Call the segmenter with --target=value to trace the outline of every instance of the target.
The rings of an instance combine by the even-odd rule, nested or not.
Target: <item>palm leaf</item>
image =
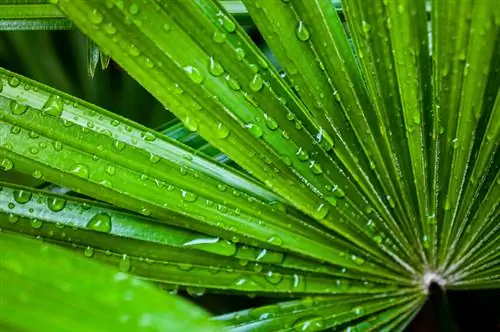
[[[266,0],[222,1],[111,1],[53,1],[57,8],[92,40],[89,65],[95,68],[101,54],[107,54],[180,120],[151,129],[6,70],[0,72],[0,160],[2,168],[25,173],[112,205],[5,184],[0,208],[2,228],[47,239],[128,271],[168,288],[186,288],[191,295],[211,291],[267,295],[315,296],[219,316],[233,330],[346,330],[403,330],[425,302],[432,283],[451,289],[499,288],[500,282],[498,207],[500,200],[498,154],[499,133],[499,14],[491,12],[492,2],[462,1],[456,15],[446,9],[456,1],[433,1],[430,6],[423,1],[374,1],[368,6],[360,0],[344,0],[342,10],[331,0],[297,1]],[[249,14],[280,66],[281,73],[249,37]],[[91,229],[93,217],[104,213],[114,222],[104,229]],[[55,200],[66,202],[62,213],[52,213],[49,204]],[[31,198],[19,203],[20,192]]]
[[[0,324],[4,330],[38,330],[41,326],[45,330],[60,331],[69,330],[94,330],[104,328],[130,330],[142,329],[169,330],[188,329],[192,331],[215,331],[221,328],[209,322],[207,313],[184,300],[169,295],[152,286],[124,273],[81,258],[59,248],[41,242],[7,234],[0,234],[0,279],[3,285],[9,285],[2,289]]]

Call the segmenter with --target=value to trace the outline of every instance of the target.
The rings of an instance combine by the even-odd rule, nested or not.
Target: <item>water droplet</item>
[[[75,164],[70,171],[72,173],[80,177],[84,178],[88,178],[89,176],[89,169],[86,165],[80,164]]]
[[[308,160],[309,159],[309,155],[303,148],[299,148],[296,154],[299,160],[304,161]]]
[[[249,123],[245,125],[245,129],[246,127],[254,137],[260,138],[263,134],[263,132],[262,130],[259,126],[252,123]]]
[[[95,24],[99,24],[103,21],[103,17],[101,13],[96,9],[94,9],[90,14],[89,18],[91,22],[91,23]]]
[[[184,120],[184,124],[188,130],[193,132],[197,130],[198,128],[198,122],[195,117],[193,117],[187,116]]]
[[[53,212],[58,212],[64,209],[64,208],[66,204],[66,200],[65,200],[61,198],[53,197],[54,198],[49,198],[47,204],[50,210],[55,211]]]
[[[320,203],[314,212],[314,216],[317,220],[321,220],[324,219],[327,215],[329,211],[328,205],[324,203]]]
[[[130,5],[129,9],[129,13],[133,15],[134,15],[138,14],[139,10],[138,6],[135,4],[131,4],[133,5]]]
[[[365,262],[366,261],[362,258],[356,255],[351,255],[351,259],[357,264],[359,265],[363,265]]]
[[[268,243],[278,246],[281,246],[283,244],[283,240],[280,237],[276,235],[271,235],[267,240]]]
[[[122,151],[125,147],[126,144],[123,141],[115,140],[113,144],[113,145],[118,151]]]
[[[20,104],[13,100],[10,101],[10,106],[11,112],[15,115],[21,115],[25,113],[27,111],[28,107],[28,106]]]
[[[104,26],[104,30],[107,34],[111,35],[115,34],[117,30],[112,23],[109,23]]]
[[[154,142],[156,140],[156,136],[153,133],[149,132],[145,132],[143,135],[144,140],[150,142]]]
[[[256,73],[258,74],[255,74],[249,84],[250,89],[256,92],[261,90],[263,86],[263,80],[260,74]]]
[[[19,217],[19,216],[13,214],[9,214],[8,217],[8,222],[13,224],[18,222],[20,218]]]
[[[229,135],[230,131],[230,129],[225,126],[222,123],[218,123],[216,128],[215,129],[215,136],[220,139],[224,139],[225,138]]]
[[[229,75],[226,75],[225,78],[227,84],[231,89],[235,91],[239,91],[241,88],[241,87],[238,81],[234,79]]]
[[[51,95],[44,104],[41,110],[44,114],[51,115],[56,117],[60,117],[62,113],[63,109],[63,102],[61,98],[57,95]]]
[[[213,39],[215,43],[221,44],[225,42],[227,37],[226,38],[226,34],[218,31],[215,31],[213,34],[212,39]]]
[[[222,66],[212,57],[210,57],[209,60],[209,71],[211,75],[215,76],[219,76],[223,74],[224,72],[224,70]]]
[[[18,77],[14,76],[13,76],[9,78],[8,83],[10,86],[14,87],[18,87],[20,84],[21,83]]]
[[[43,224],[43,221],[42,221],[38,219],[32,219],[30,223],[32,228],[37,229],[41,228]]]
[[[150,153],[149,157],[149,161],[153,164],[157,164],[160,160],[161,158],[159,156],[152,153]]]
[[[166,22],[163,26],[163,29],[167,32],[169,32],[171,29],[171,25],[167,23]]]
[[[187,286],[186,291],[190,296],[195,297],[200,297],[204,295],[206,291],[204,288],[198,287],[188,287]]]
[[[249,67],[253,73],[258,73],[259,71],[259,67],[255,64],[250,64]]]
[[[122,257],[119,262],[118,266],[121,272],[127,272],[130,270],[131,266],[131,262],[129,258],[126,254],[123,254]]]
[[[317,162],[313,160],[311,160],[310,163],[310,167],[314,175],[319,175],[323,173],[323,171],[320,164]]]
[[[92,257],[93,256],[95,251],[94,248],[90,247],[91,246],[87,246],[84,250],[84,256],[88,257]]]
[[[203,82],[204,78],[203,73],[197,68],[193,66],[187,66],[183,68],[185,72],[186,72],[188,76],[193,82],[197,84],[201,84]]]
[[[306,41],[310,38],[310,34],[308,30],[305,26],[303,22],[304,21],[299,21],[298,25],[296,29],[296,34],[298,39],[302,41]]]
[[[240,61],[244,59],[245,55],[246,55],[244,49],[240,48],[236,48],[235,50],[236,54],[236,59]]]
[[[294,331],[302,331],[306,332],[320,331],[324,330],[325,326],[324,319],[318,316],[310,316],[302,317],[295,321],[293,325]]]
[[[13,196],[16,202],[20,204],[24,204],[28,203],[31,199],[32,197],[32,193],[28,191],[20,190],[16,190],[13,192]]]
[[[7,158],[3,158],[0,162],[0,168],[5,171],[9,171],[9,170],[13,169],[14,165],[14,164],[11,160]]]
[[[278,124],[277,123],[271,116],[266,113],[264,113],[264,117],[266,125],[270,130],[276,130],[278,128]]]
[[[98,213],[91,218],[87,224],[86,227],[93,230],[103,232],[110,232],[112,227],[111,218],[108,214],[104,213]]]
[[[196,201],[197,197],[195,194],[185,190],[181,190],[181,195],[183,199],[184,200],[188,202],[192,202]]]
[[[217,12],[218,20],[219,24],[228,32],[232,33],[233,32],[236,30],[236,25],[228,16],[221,12],[219,12],[218,14]]]
[[[265,278],[270,284],[275,285],[279,284],[282,280],[283,279],[283,275],[282,274],[278,272],[274,272],[270,270],[266,273]]]

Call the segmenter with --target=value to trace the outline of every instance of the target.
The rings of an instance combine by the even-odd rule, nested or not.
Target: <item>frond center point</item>
[[[446,279],[439,274],[433,271],[427,271],[423,274],[422,283],[423,289],[425,294],[428,294],[430,290],[432,284],[437,284],[443,290],[446,284]]]

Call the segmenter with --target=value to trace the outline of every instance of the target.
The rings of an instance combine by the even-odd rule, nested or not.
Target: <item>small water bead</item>
[[[252,123],[248,123],[250,124],[246,124],[245,127],[246,128],[250,131],[251,134],[257,138],[258,138],[262,137],[263,133],[262,129],[257,125]]]
[[[309,155],[303,148],[299,148],[296,153],[297,156],[299,160],[303,161],[307,161],[309,159]]]
[[[96,9],[95,9],[90,13],[89,18],[90,22],[94,24],[98,24],[102,23],[103,19],[103,15]]]
[[[278,246],[281,246],[283,244],[283,240],[280,237],[276,235],[271,235],[267,240],[268,243]]]
[[[20,217],[14,214],[9,214],[8,217],[8,222],[14,224],[18,222],[20,218],[18,218]]]
[[[113,145],[118,151],[122,151],[125,147],[126,144],[122,141],[117,140],[115,141],[114,141]]]
[[[219,76],[223,74],[224,72],[224,70],[222,66],[212,57],[210,57],[209,60],[209,71],[211,75],[215,76]]]
[[[292,163],[291,159],[287,156],[280,156],[280,159],[285,165],[290,166],[292,165]]]
[[[115,34],[117,30],[115,26],[110,23],[109,23],[104,26],[104,30],[107,34],[111,35]]]
[[[230,132],[230,129],[225,126],[224,124],[220,123],[218,123],[215,129],[215,136],[220,139],[223,139],[229,136]]]
[[[325,219],[329,212],[328,204],[322,203],[318,205],[318,206],[314,212],[313,215],[317,220],[320,220]]]
[[[149,157],[149,161],[153,164],[157,164],[161,159],[159,156],[154,154],[150,153]]]
[[[127,272],[130,270],[131,266],[131,262],[129,258],[126,254],[123,254],[122,257],[119,262],[118,266],[121,272]]]
[[[56,117],[60,117],[62,113],[63,109],[63,102],[61,98],[57,95],[51,95],[44,104],[41,110],[44,114],[51,115]]]
[[[13,87],[18,87],[21,83],[20,79],[18,77],[14,76],[13,76],[8,79],[8,81],[9,85]]]
[[[28,106],[20,104],[13,100],[11,100],[10,103],[10,108],[11,112],[15,115],[21,115],[25,113],[27,111],[28,107]]]
[[[227,38],[226,34],[218,31],[215,31],[212,36],[212,40],[213,39],[215,43],[221,44],[225,43]]]
[[[36,179],[41,179],[43,175],[41,171],[36,169],[32,172],[32,176]]]
[[[299,21],[299,22],[296,29],[296,34],[298,39],[302,41],[306,41],[310,38],[310,34],[303,21]]]
[[[244,50],[245,49],[240,48],[236,48],[235,51],[236,52],[236,56],[237,60],[241,61],[242,60],[245,58],[246,54]]]
[[[138,4],[132,4],[131,6],[130,4],[129,10],[128,10],[130,14],[134,15],[138,14],[139,10],[138,6],[136,5]]]
[[[87,257],[91,257],[93,256],[95,252],[94,248],[93,248],[89,246],[87,246],[84,250],[84,256]]]
[[[297,320],[293,323],[293,330],[296,331],[310,332],[317,331],[321,331],[325,329],[325,323],[322,317],[316,316],[311,316],[313,315],[309,316],[302,317]]]
[[[139,56],[141,53],[137,47],[133,44],[130,44],[128,48],[128,51],[130,55],[135,56]]]
[[[239,91],[241,88],[241,87],[238,81],[233,78],[229,75],[225,75],[226,84],[233,90],[235,91]]]
[[[250,69],[254,74],[259,72],[259,67],[255,64],[250,64],[249,67]]]
[[[200,297],[204,295],[206,291],[206,289],[201,287],[188,287],[187,286],[186,291],[191,297]]]
[[[253,91],[257,92],[261,90],[263,86],[263,80],[260,74],[256,73],[258,74],[255,74],[249,84],[250,89]]]
[[[182,197],[184,201],[188,202],[192,202],[196,201],[198,197],[193,193],[185,190],[181,190],[181,197]]]
[[[89,176],[89,169],[86,165],[80,164],[75,164],[69,172],[83,178],[88,178]]]
[[[32,219],[30,223],[31,227],[35,229],[38,229],[42,227],[43,223],[44,222],[38,219]]]
[[[366,262],[365,261],[364,259],[360,257],[355,255],[351,255],[351,259],[358,265],[362,265]]]
[[[48,199],[47,205],[50,210],[54,212],[58,212],[64,209],[64,208],[66,204],[66,200],[65,200],[61,198],[54,197]]]
[[[235,31],[236,29],[236,25],[228,16],[221,12],[217,13],[219,25],[220,24],[227,32],[231,33]]]
[[[91,218],[87,224],[86,227],[93,230],[103,232],[110,232],[112,227],[111,218],[108,214],[104,213],[98,213]]]
[[[20,204],[24,204],[28,203],[31,199],[32,197],[32,193],[29,191],[19,190],[15,190],[13,193],[13,197],[16,202]]]
[[[3,158],[0,162],[0,169],[4,171],[8,171],[14,168],[14,164],[11,160],[7,158]]]
[[[191,66],[187,66],[183,68],[185,72],[186,72],[188,76],[193,82],[197,84],[201,84],[202,83],[204,79],[204,75],[203,74],[197,67]]]
[[[282,274],[278,272],[274,272],[270,270],[266,273],[265,278],[270,284],[275,285],[279,284],[283,279],[283,275]]]
[[[156,136],[153,133],[149,132],[145,132],[143,135],[144,140],[148,142],[153,142],[156,140]]]
[[[21,128],[18,126],[13,125],[10,130],[11,133],[15,135],[19,134],[21,132]]]
[[[313,174],[318,175],[322,174],[323,172],[321,165],[316,161],[312,160],[310,162],[310,167],[313,173]]]

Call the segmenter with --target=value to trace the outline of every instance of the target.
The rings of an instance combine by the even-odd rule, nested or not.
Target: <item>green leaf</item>
[[[397,245],[389,247],[379,242],[386,237],[383,229],[373,231],[366,227],[367,213],[373,212],[368,203],[350,180],[305,129],[311,126],[287,120],[287,114],[306,112],[304,107],[283,83],[279,76],[220,6],[210,1],[170,3],[167,11],[163,3],[152,2],[139,6],[114,6],[110,8],[99,2],[60,2],[60,7],[75,23],[166,106],[187,124],[196,119],[196,127],[205,138],[264,183],[303,211],[357,245],[375,260],[385,261],[383,265],[403,273],[412,270],[398,255]],[[93,28],[97,25],[114,26],[118,32],[109,35],[103,30]],[[112,43],[113,37],[122,40],[122,32],[128,35],[129,43]],[[377,212],[371,217],[375,225],[385,226]],[[284,239],[283,246],[292,244]],[[301,186],[289,186],[299,181]],[[295,249],[305,243],[294,244]],[[394,258],[398,263],[391,263]]]
[[[225,323],[229,330],[234,331],[319,331],[337,327],[351,321],[360,322],[360,330],[375,329],[385,322],[381,319],[380,311],[387,311],[397,315],[408,311],[408,302],[413,302],[422,295],[410,294],[395,294],[390,296],[384,295],[367,297],[363,296],[355,297],[316,297],[308,298],[240,311],[216,317],[216,319]],[[372,317],[378,321],[373,321]]]
[[[37,30],[66,30],[72,28],[72,24],[55,6],[47,4],[23,4],[16,1],[4,1],[4,3],[0,4],[0,31]]]
[[[379,283],[387,284],[388,280],[367,278],[378,283],[358,282],[344,277],[353,277],[357,274],[325,268],[293,256],[267,250],[240,245],[214,237],[162,224],[150,219],[115,210],[103,204],[59,195],[49,194],[27,188],[6,184],[0,192],[0,225],[2,229],[43,238],[73,248],[87,257],[99,259],[119,267],[123,272],[132,271],[137,275],[164,284],[180,285],[186,287],[198,287],[262,293],[297,293],[320,294],[353,293],[377,293],[396,288]],[[370,284],[370,289],[364,289]]]
[[[5,143],[0,148],[1,163],[8,169],[12,168],[65,186],[94,197],[174,225],[197,230],[204,233],[269,249],[277,248],[356,270],[393,279],[405,280],[397,274],[390,272],[391,262],[386,262],[382,265],[368,260],[366,254],[349,246],[346,242],[327,233],[323,230],[287,213],[284,206],[258,184],[233,171],[219,167],[212,162],[145,128],[69,96],[6,71],[2,69],[0,100],[0,115],[4,124],[0,128],[0,135]]]
[[[65,330],[86,330],[117,329],[128,331],[146,328],[165,331],[176,331],[185,329],[191,331],[218,331],[220,327],[209,321],[206,313],[183,299],[168,295],[156,288],[129,275],[78,257],[64,250],[33,240],[1,233],[0,238],[0,282],[9,287],[2,287],[2,295],[0,303],[0,325],[7,329],[64,331]]]

